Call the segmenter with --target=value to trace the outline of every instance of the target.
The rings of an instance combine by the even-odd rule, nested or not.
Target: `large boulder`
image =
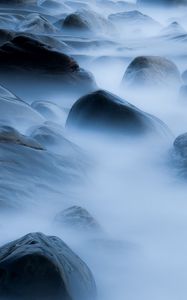
[[[15,37],[11,40],[0,47],[0,62],[1,66],[0,75],[0,81],[22,98],[28,101],[33,101],[33,97],[41,98],[48,97],[54,97],[58,94],[61,99],[62,93],[81,94],[92,90],[96,87],[95,82],[91,74],[80,68],[78,64],[70,57],[39,41],[28,36],[21,35]]]
[[[70,111],[66,124],[67,129],[75,131],[80,130],[84,132],[97,130],[100,134],[104,132],[105,133],[112,137],[112,133],[116,136],[126,136],[134,134],[139,135],[152,132],[163,131],[167,132],[166,128],[161,121],[154,117],[142,111],[136,107],[132,105],[126,101],[108,92],[103,90],[97,91],[82,97],[74,104]]]
[[[1,299],[24,300],[26,299],[31,300],[75,300],[79,299],[84,300],[96,299],[96,285],[92,273],[84,262],[60,239],[54,236],[47,236],[41,233],[31,233],[19,239],[4,245],[0,250],[0,295]]]
[[[161,88],[166,89],[170,88],[171,89],[175,89],[179,87],[181,83],[181,78],[180,73],[176,65],[171,61],[163,57],[157,56],[141,56],[135,58],[129,65],[123,77],[122,82],[122,87],[135,88],[135,87],[140,88],[155,89]]]

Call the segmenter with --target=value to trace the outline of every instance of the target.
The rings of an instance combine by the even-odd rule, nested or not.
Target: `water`
[[[176,8],[172,10],[155,9],[145,8],[143,11],[160,23],[161,28],[153,36],[150,28],[145,29],[143,34],[132,33],[124,33],[123,24],[107,34],[95,31],[91,36],[81,38],[73,35],[68,36],[60,32],[57,39],[71,45],[72,41],[79,41],[69,53],[78,61],[80,65],[93,73],[99,88],[107,90],[125,99],[145,111],[154,115],[164,121],[171,131],[171,137],[161,141],[144,139],[120,141],[113,138],[109,141],[102,141],[98,140],[97,134],[84,137],[78,135],[72,137],[64,128],[67,138],[80,147],[84,152],[79,161],[73,153],[64,153],[64,143],[55,146],[45,157],[37,156],[32,160],[33,154],[24,154],[20,158],[16,158],[18,148],[7,156],[8,162],[13,156],[16,161],[22,161],[21,170],[16,166],[7,170],[4,185],[9,184],[12,189],[7,197],[17,197],[22,204],[22,210],[10,213],[6,211],[1,214],[0,229],[0,243],[3,244],[30,232],[38,231],[59,236],[86,262],[93,272],[98,288],[98,298],[102,300],[149,300],[165,300],[186,299],[187,261],[186,255],[187,247],[186,235],[187,227],[187,205],[186,198],[187,190],[186,181],[180,177],[170,162],[170,152],[175,137],[182,133],[186,132],[187,126],[186,112],[187,108],[185,101],[179,99],[178,88],[154,91],[149,88],[141,91],[121,89],[120,84],[127,66],[138,55],[160,55],[172,60],[182,73],[187,67],[186,53],[187,47],[187,41],[170,37],[161,36],[161,30],[174,19],[180,20],[182,26],[187,32],[187,24],[184,17],[187,13],[184,9]],[[70,233],[65,229],[54,227],[53,219],[57,212],[73,205],[79,205],[87,209],[102,226],[105,238],[94,238]],[[106,18],[112,13],[119,12],[121,8],[107,5],[100,5],[94,1],[83,1]],[[77,96],[68,98],[64,95],[58,94],[55,99],[32,99],[54,101],[67,112]],[[54,153],[60,155],[63,166],[59,166],[58,159]],[[24,134],[26,129],[19,126],[19,130]],[[5,197],[7,190],[1,194]]]

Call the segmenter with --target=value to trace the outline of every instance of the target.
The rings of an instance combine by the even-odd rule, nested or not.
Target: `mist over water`
[[[187,242],[186,238],[187,226],[187,191],[186,178],[181,177],[172,160],[173,142],[177,136],[187,131],[187,98],[182,100],[178,93],[183,83],[182,77],[176,85],[169,81],[162,86],[129,87],[122,84],[125,71],[136,56],[160,56],[171,60],[177,67],[181,75],[187,68],[187,35],[186,8],[142,7],[131,1],[128,8],[122,5],[106,1],[71,1],[74,6],[61,0],[59,4],[65,4],[70,9],[65,11],[61,8],[51,10],[47,8],[48,15],[58,19],[64,14],[76,11],[75,6],[88,5],[89,9],[96,12],[110,22],[110,26],[103,21],[93,23],[94,29],[88,33],[62,30],[48,35],[68,45],[67,54],[73,57],[80,66],[93,74],[97,87],[92,89],[106,90],[136,106],[143,111],[156,117],[165,123],[168,128],[167,134],[136,137],[132,135],[120,139],[113,131],[106,137],[96,130],[91,132],[69,131],[65,125],[72,104],[87,92],[80,91],[75,87],[70,87],[70,93],[55,84],[55,76],[51,80],[51,86],[44,84],[36,88],[40,75],[33,75],[33,80],[16,77],[15,81],[7,75],[0,74],[2,84],[30,105],[34,101],[49,101],[58,106],[57,117],[49,114],[40,114],[34,106],[28,108],[30,117],[25,123],[16,118],[7,106],[12,118],[5,117],[3,121],[17,129],[20,133],[37,139],[46,148],[44,152],[16,145],[1,144],[0,148],[2,173],[1,184],[1,198],[6,199],[7,207],[2,208],[0,222],[0,244],[3,245],[30,232],[39,232],[60,237],[89,267],[93,273],[97,287],[99,300],[159,300],[186,300],[187,262]],[[70,229],[64,226],[57,226],[54,221],[55,215],[61,211],[74,205],[84,207],[101,226],[101,233],[97,235]],[[108,17],[113,14],[128,12],[136,10],[152,18],[159,25],[152,30],[150,21],[139,19],[116,22]],[[37,131],[43,124],[55,132],[55,139],[49,140],[42,139],[43,131]],[[179,23],[186,33],[163,31],[175,20]],[[9,203],[16,209],[9,208]],[[10,26],[7,21],[6,30]]]

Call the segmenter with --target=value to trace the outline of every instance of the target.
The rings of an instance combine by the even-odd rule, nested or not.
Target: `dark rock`
[[[182,157],[180,158],[186,158],[187,160],[187,133],[185,133],[181,135],[176,138],[174,142],[174,148],[176,153]]]
[[[56,95],[60,95],[66,92],[71,94],[74,93],[82,94],[94,89],[96,85],[92,75],[79,67],[77,63],[70,57],[39,41],[25,35],[21,35],[14,38],[0,47],[0,62],[1,66],[0,75],[0,81],[22,98],[30,102],[33,97],[41,97],[43,98]]]
[[[8,41],[12,40],[15,34],[14,32],[6,29],[0,29],[0,45],[1,45]]]
[[[87,95],[79,99],[73,106],[70,111],[66,124],[67,129],[72,130],[80,130],[84,132],[97,130],[101,133],[107,133],[110,137],[113,132],[117,136],[130,135],[132,134],[139,135],[144,133],[162,131],[167,131],[166,128],[161,121],[154,117],[140,110],[134,106],[118,97],[106,91],[100,90],[93,93]]]
[[[73,300],[77,299],[88,300],[96,298],[96,285],[92,274],[87,266],[62,240],[57,237],[51,236],[47,236],[41,233],[31,233],[23,237],[1,247],[0,256],[0,297],[4,299],[35,300]]]
[[[179,71],[176,65],[171,61],[163,57],[155,56],[141,56],[135,58],[130,64],[127,69],[124,75],[122,82],[122,86],[130,87],[135,88],[133,87],[143,88],[147,87],[148,88],[153,88],[157,89],[159,87],[166,89],[169,87],[172,88],[178,88],[181,82],[181,79]]]
[[[35,140],[31,138],[21,134],[15,129],[12,127],[0,124],[0,143],[10,143],[24,146],[39,150],[44,150],[44,148]]]
[[[0,4],[7,5],[5,6],[18,5],[37,5],[37,0],[0,0]]]
[[[17,36],[10,41],[1,46],[0,51],[0,62],[2,67],[14,67],[14,66],[25,69],[41,69],[51,71],[57,71],[62,73],[71,72],[79,72],[79,67],[75,61],[66,55],[56,51],[42,43],[29,37],[24,35],[19,35],[21,36]]]
[[[79,206],[73,206],[64,210],[56,215],[55,219],[55,223],[59,226],[63,227],[67,227],[75,231],[86,233],[101,233],[101,228],[99,224],[97,222],[90,214],[87,210]]]
[[[68,15],[65,19],[63,25],[63,29],[69,30],[80,33],[82,31],[85,35],[86,31],[88,33],[93,33],[100,34],[105,33],[110,33],[113,31],[113,27],[111,23],[105,18],[101,15],[97,13],[90,10],[83,9],[78,11],[74,13]]]

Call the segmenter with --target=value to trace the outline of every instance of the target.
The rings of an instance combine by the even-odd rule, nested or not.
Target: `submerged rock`
[[[176,65],[171,61],[163,57],[157,56],[141,56],[135,58],[130,64],[127,69],[124,75],[122,82],[122,86],[132,88],[136,87],[141,88],[150,88],[155,90],[159,87],[165,89],[169,88],[174,89],[178,87],[181,83],[181,78],[180,73]]]
[[[47,236],[41,233],[31,233],[0,248],[0,297],[4,299],[35,300],[75,300],[79,299],[84,300],[96,299],[96,285],[92,273],[84,262],[60,239],[54,236]]]
[[[66,119],[67,117],[67,113],[59,106],[54,103],[47,101],[36,101],[32,103],[31,107],[38,111],[46,120],[54,122],[61,124],[65,124]]]
[[[84,132],[91,131],[96,131],[101,134],[104,133],[112,137],[113,133],[115,137],[118,136],[131,136],[132,134],[139,135],[152,132],[167,132],[166,126],[159,120],[153,116],[146,113],[122,99],[115,95],[103,90],[100,90],[93,93],[87,95],[79,99],[73,106],[70,111],[66,124],[67,129],[72,130],[80,130]]]
[[[175,22],[177,21],[173,22],[166,27],[162,29],[161,34],[163,36],[167,37],[174,38],[178,36],[185,35],[187,33],[185,29],[177,22]]]
[[[44,150],[44,148],[35,140],[29,137],[25,136],[21,134],[15,129],[12,127],[0,124],[0,143],[10,143],[24,146],[39,150]]]
[[[99,224],[97,222],[90,214],[87,210],[79,206],[73,206],[64,210],[56,215],[55,220],[54,220],[57,225],[61,227],[68,227],[68,228],[78,232],[81,233],[81,232],[86,233],[99,233],[101,232],[101,228]]]
[[[44,122],[44,118],[36,111],[29,105],[16,96],[8,90],[1,86],[0,87],[0,122],[2,122],[7,125],[10,125],[19,130],[24,130],[34,125],[40,124]]]
[[[18,27],[18,31],[29,32],[36,34],[38,33],[41,34],[54,34],[57,32],[57,28],[56,28],[44,17],[36,13],[31,14],[27,15],[24,21],[22,21]]]
[[[136,10],[132,10],[134,11],[127,11],[109,15],[109,20],[114,23],[119,30],[120,35],[127,34],[128,38],[132,35],[133,39],[135,35],[139,35],[142,33],[148,35],[152,35],[157,32],[161,27],[161,25],[156,21],[147,15],[143,14]]]

